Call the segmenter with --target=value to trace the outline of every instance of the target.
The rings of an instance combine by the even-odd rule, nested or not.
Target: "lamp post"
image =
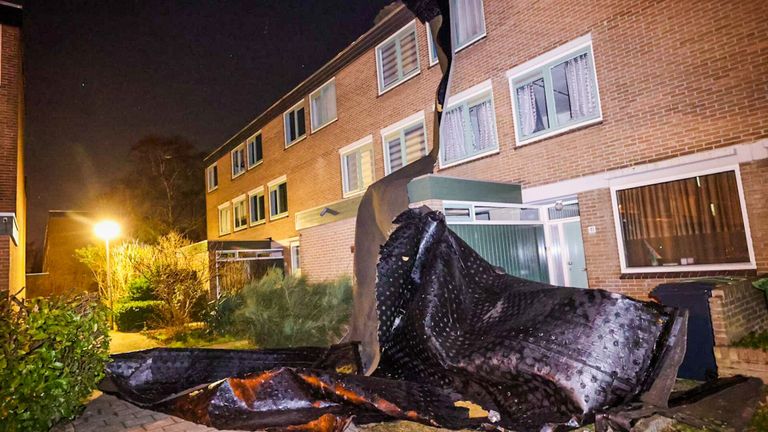
[[[107,291],[110,313],[110,327],[114,330],[114,316],[110,262],[110,241],[118,236],[120,232],[120,227],[117,222],[109,220],[105,220],[97,223],[94,227],[95,234],[100,238],[105,241],[106,259],[106,279]]]

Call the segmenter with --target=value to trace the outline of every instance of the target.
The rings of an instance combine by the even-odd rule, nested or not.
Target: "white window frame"
[[[218,232],[220,237],[231,234],[232,232],[231,227],[232,211],[230,201],[222,204],[217,207],[218,225]],[[221,229],[223,228],[222,221],[222,216],[221,214],[222,210],[227,209],[228,207],[230,215],[224,218],[226,222],[226,229]]]
[[[301,240],[293,240],[289,242],[289,251],[291,263],[291,274],[296,276],[300,276],[301,274],[300,241]],[[295,248],[299,250],[299,258],[300,259],[296,260]]]
[[[272,215],[271,206],[272,200],[272,196],[271,192],[275,189],[280,185],[284,183],[286,184],[286,190],[287,188],[287,177],[288,176],[284,175],[271,181],[267,184],[268,190],[268,200],[264,202],[269,204],[269,209],[270,221],[278,220],[289,216],[289,210],[286,208],[284,212],[279,213],[275,215]],[[288,207],[288,203],[286,203],[286,207]]]
[[[283,113],[282,118],[285,145],[284,148],[288,148],[303,140],[307,137],[306,118],[307,108],[305,104],[305,100],[303,99],[294,105],[289,109]],[[305,116],[304,120],[305,124],[305,130],[303,135],[299,136],[294,140],[289,142],[289,138],[288,135],[289,129],[286,127],[287,117],[290,113],[297,110],[297,109],[302,106],[304,107]],[[298,128],[297,131],[298,134]]]
[[[413,78],[421,73],[420,55],[419,51],[418,34],[416,27],[416,20],[415,20],[405,25],[392,35],[376,46],[374,50],[376,64],[378,92],[379,96],[397,87]],[[380,52],[380,48],[392,40],[401,36],[408,31],[412,31],[415,33],[416,43],[416,47],[417,69],[409,74],[404,76],[394,84],[383,90],[382,60]]]
[[[498,131],[495,102],[492,84],[492,80],[489,79],[455,95],[449,98],[443,113],[446,113],[456,106],[487,93],[490,95],[491,104],[493,108],[493,114],[494,134],[496,142],[496,147],[487,151],[470,156],[464,159],[448,162],[444,162],[443,157],[444,146],[441,146],[439,158],[439,167],[442,169],[466,163],[495,154],[499,153],[501,145]],[[441,137],[440,143],[444,142]]]
[[[217,162],[215,162],[206,168],[206,180],[207,192],[212,192],[218,188],[218,174],[219,176]],[[215,168],[216,172],[216,184],[211,187],[212,177]]]
[[[246,203],[246,196],[247,195],[243,194],[236,197],[232,200],[232,211],[231,209],[233,223],[232,226],[234,232],[240,231],[246,229],[249,225],[248,203]],[[245,224],[239,227],[237,225],[237,218],[235,208],[242,203],[243,205],[243,210],[245,213],[245,217],[246,221]]]
[[[230,153],[231,174],[231,178],[234,179],[239,177],[244,174],[247,170],[247,156],[245,147],[245,143],[241,143],[241,144],[234,148]],[[241,151],[244,164],[243,170],[238,173],[235,173],[234,153]]]
[[[749,270],[756,269],[756,263],[747,211],[739,166],[733,165],[707,169],[696,170],[685,166],[680,166],[667,176],[646,178],[639,180],[627,180],[618,182],[610,187],[614,224],[619,256],[619,261],[622,274],[653,273],[665,273],[732,270]],[[701,264],[655,267],[627,267],[623,235],[621,227],[621,220],[618,208],[617,191],[656,184],[686,179],[694,177],[720,173],[731,172],[735,173],[747,245],[750,261],[749,263]]]
[[[483,18],[483,32],[480,34],[469,40],[460,46],[457,43],[456,38],[458,34],[455,28],[456,22],[452,20],[451,28],[452,38],[452,45],[457,46],[454,49],[454,53],[457,53],[462,50],[472,45],[487,36],[487,23],[485,18],[484,7],[484,1],[480,0],[481,14]],[[451,0],[450,3],[451,3],[450,7],[452,8],[455,1],[462,1],[460,0]]]
[[[312,101],[314,96],[319,94],[325,87],[331,84],[335,84],[335,77],[333,77],[315,90],[311,92],[309,97],[310,125],[311,133],[314,133],[333,123],[338,120],[338,107],[337,103],[338,97],[338,87],[336,87],[336,97],[334,100],[334,105],[336,105],[336,116],[325,123],[321,125],[315,126],[314,121],[312,106]]]
[[[600,95],[597,70],[595,66],[594,50],[590,33],[573,40],[557,48],[519,65],[507,71],[506,74],[510,92],[516,147],[534,143],[555,136],[567,133],[573,130],[597,124],[603,121],[602,105]],[[528,138],[521,138],[520,133],[516,95],[516,83],[523,81],[529,76],[555,62],[568,60],[570,56],[584,49],[588,50],[592,68],[598,112],[597,117],[556,129]]]
[[[427,40],[428,53],[429,65],[430,68],[438,63],[439,59],[437,53],[437,45],[435,40],[434,40],[429,22],[428,21],[425,25]],[[432,56],[433,49],[436,54],[434,58]]]
[[[245,154],[246,160],[246,170],[249,170],[263,163],[263,140],[262,131],[260,130],[254,134],[246,140]],[[251,144],[255,145],[256,138],[262,135],[262,159],[255,161],[252,165],[249,156],[249,148]]]
[[[389,157],[390,158],[385,137],[394,132],[399,131],[403,132],[407,128],[421,122],[423,126],[425,153],[429,152],[427,127],[425,119],[425,112],[422,110],[381,130],[380,135],[382,143],[382,147],[384,159],[385,176],[391,173]],[[414,161],[409,161],[403,166],[406,166]],[[401,145],[405,145],[404,141]]]
[[[249,209],[248,221],[250,226],[254,226],[261,225],[266,223],[267,207],[267,198],[264,191],[264,187],[261,186],[248,192],[248,211]],[[261,219],[254,221],[252,216],[257,214],[257,209],[253,207],[252,197],[261,195],[264,199],[264,213]]]
[[[339,150],[341,171],[342,175],[342,192],[343,198],[346,198],[362,194],[367,190],[368,184],[358,190],[350,191],[347,190],[348,175],[347,166],[345,162],[345,157],[358,151],[366,147],[369,147],[372,153],[371,170],[372,178],[375,182],[375,171],[374,162],[375,158],[372,135],[369,135],[361,139],[344,147]]]

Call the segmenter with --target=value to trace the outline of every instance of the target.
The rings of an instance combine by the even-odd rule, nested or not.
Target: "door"
[[[566,203],[559,202],[543,207],[546,218],[547,248],[550,279],[553,285],[584,288],[588,288],[588,282],[578,202],[574,200]]]
[[[566,251],[566,270],[569,286],[583,288],[587,288],[588,284],[586,266],[580,222],[578,221],[562,222],[563,241]]]

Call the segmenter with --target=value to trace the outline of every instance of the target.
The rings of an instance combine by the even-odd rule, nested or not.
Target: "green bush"
[[[207,332],[214,336],[242,336],[244,333],[242,327],[236,318],[236,312],[243,307],[244,303],[242,295],[238,293],[236,294],[226,294],[215,300],[208,303],[208,307],[203,319],[205,326]]]
[[[80,411],[83,403],[103,376],[104,367],[108,359],[109,340],[106,309],[97,301],[83,296],[73,299],[51,299],[37,298],[12,307],[7,300],[0,306],[0,342],[2,346],[0,353],[0,431],[47,431],[58,421],[76,416]]]
[[[130,281],[126,290],[126,295],[123,301],[141,301],[158,300],[149,282],[146,277],[140,276]]]
[[[246,285],[242,292],[243,305],[236,314],[238,325],[243,327],[246,337],[257,346],[266,348],[314,345],[325,345],[336,342],[341,337],[349,319],[352,298],[350,278],[344,277],[332,282],[309,284],[305,277],[285,276],[281,269],[270,269],[261,280]]]
[[[158,317],[164,306],[163,301],[151,300],[146,300],[142,301],[129,301],[116,304],[114,310],[114,319],[117,326],[120,331],[139,331],[148,328],[156,327]]]

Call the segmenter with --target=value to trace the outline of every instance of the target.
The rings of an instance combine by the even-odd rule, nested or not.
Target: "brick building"
[[[768,47],[768,4],[757,0],[733,4],[711,1],[683,2],[610,1],[587,3],[569,0],[556,3],[502,0],[453,0],[455,57],[452,87],[442,126],[440,161],[435,175],[416,180],[409,187],[410,200],[445,211],[450,226],[491,261],[520,276],[565,285],[608,289],[642,297],[661,282],[711,274],[751,274],[768,271]],[[424,154],[433,136],[433,96],[440,77],[428,29],[401,6],[207,156],[207,233],[210,240],[270,240],[285,247],[287,266],[317,280],[351,273],[355,210],[366,185]]]
[[[24,108],[22,62],[21,6],[16,2],[0,1],[0,300],[7,299],[9,294],[24,297],[25,277],[26,207],[26,196],[23,159],[23,122]]]

